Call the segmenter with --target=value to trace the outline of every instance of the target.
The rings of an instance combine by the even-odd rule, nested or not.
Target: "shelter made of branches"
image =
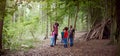
[[[96,39],[102,39],[103,38],[103,34],[105,30],[105,28],[108,24],[110,21],[110,19],[105,19],[103,20],[99,23],[95,24],[90,30],[90,31],[86,33],[86,34],[82,36],[83,38],[84,36],[85,40]]]

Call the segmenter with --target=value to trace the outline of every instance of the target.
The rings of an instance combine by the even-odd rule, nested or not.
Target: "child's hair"
[[[68,29],[68,27],[66,27],[63,29],[67,31]]]
[[[73,29],[72,32],[75,32],[75,29]]]
[[[72,28],[72,25],[70,25],[70,28]]]

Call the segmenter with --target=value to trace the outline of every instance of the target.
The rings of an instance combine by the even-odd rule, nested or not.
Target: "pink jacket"
[[[51,35],[51,38],[54,38],[55,32],[53,31]]]

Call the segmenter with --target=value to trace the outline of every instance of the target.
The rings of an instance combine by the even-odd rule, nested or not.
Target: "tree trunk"
[[[68,28],[70,25],[70,16],[69,14],[68,23]]]
[[[111,21],[112,23],[111,22],[111,27],[110,32],[111,30],[110,34],[112,35],[110,35],[111,43],[113,43],[114,45],[115,41],[115,35],[117,27],[116,20],[115,16],[114,16]]]
[[[56,2],[56,9],[55,7],[56,11],[56,20],[55,20],[56,22],[58,18],[57,17],[57,0]]]
[[[47,19],[46,24],[46,35],[45,39],[49,38],[48,37],[48,6],[49,4],[47,0],[47,12],[46,10],[47,13],[46,18],[47,16],[46,21]]]
[[[3,21],[5,13],[6,0],[0,0],[0,50],[2,50],[2,35],[3,25]]]
[[[70,10],[70,6],[69,8],[69,12],[68,23],[68,27],[70,27],[70,15],[71,17]],[[65,6],[66,6],[66,5],[65,4]]]
[[[90,29],[90,25],[89,22],[90,24],[89,20],[90,22],[89,17],[88,14],[86,19],[87,21],[87,25],[86,23],[87,27],[87,31],[91,30]]]
[[[50,23],[50,30],[52,33],[53,28],[52,30],[53,26],[51,20]]]
[[[116,14],[117,18],[116,16],[117,20],[116,18],[117,22],[117,27],[116,38],[120,40],[120,7],[119,3],[120,5],[120,0],[116,0]]]
[[[46,25],[46,35],[45,39],[49,38],[48,37],[48,20],[45,22],[47,22]]]
[[[2,48],[2,34],[3,24],[3,20],[0,20],[0,51]]]
[[[74,25],[74,29],[76,29],[76,24],[78,16],[79,8],[79,3],[77,6],[77,9],[75,17]]]

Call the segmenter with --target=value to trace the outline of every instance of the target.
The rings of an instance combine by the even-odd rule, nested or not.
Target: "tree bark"
[[[2,50],[2,35],[3,25],[3,21],[5,13],[6,0],[0,0],[0,50]]]
[[[53,26],[51,20],[50,23],[50,30],[52,33],[53,28],[52,30]]]
[[[68,23],[68,28],[70,25],[70,16],[69,14]]]
[[[74,29],[76,29],[76,24],[78,16],[79,10],[79,2],[77,5],[77,9],[75,17],[74,25]]]
[[[116,0],[116,14],[117,18],[116,16],[117,19],[116,23],[117,21],[117,30],[116,35],[117,39],[119,39],[120,41],[120,7],[119,3],[120,5],[120,0]]]
[[[3,24],[3,20],[0,20],[0,51],[2,48],[2,36]]]
[[[68,21],[68,27],[70,27],[70,15],[71,17],[70,10],[70,6],[69,8],[69,12],[68,16],[69,14]],[[66,5],[65,4],[65,6],[66,6]]]
[[[49,4],[47,0],[47,12],[46,10],[47,14],[46,18],[47,16],[46,21],[47,19],[46,24],[46,35],[45,39],[49,38],[48,37],[48,8]]]
[[[46,30],[46,40],[48,37],[48,13],[47,15],[47,22],[46,27],[47,25]]]
[[[55,8],[56,10],[55,14],[56,13],[55,17],[56,15],[56,20],[55,21],[59,20],[58,19],[57,16],[57,1],[54,3],[56,3],[55,7],[56,6]]]

